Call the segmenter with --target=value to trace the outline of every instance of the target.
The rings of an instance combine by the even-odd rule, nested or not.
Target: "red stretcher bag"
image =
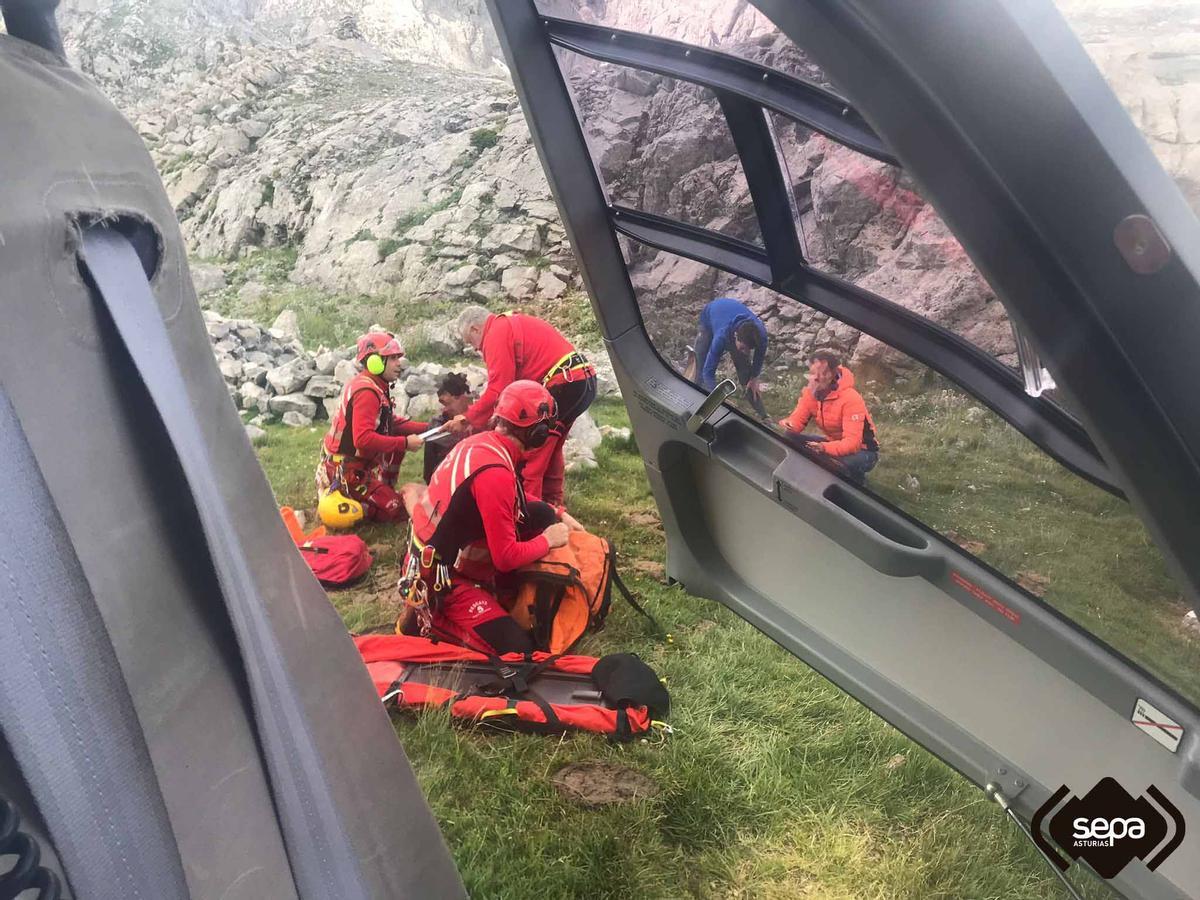
[[[575,730],[606,734],[616,741],[628,741],[660,725],[669,711],[669,694],[653,671],[634,654],[615,654],[600,658],[539,652],[493,656],[453,644],[407,635],[367,635],[354,638],[379,695],[385,703],[393,701],[401,708],[447,707],[453,717],[500,729],[552,734]]]

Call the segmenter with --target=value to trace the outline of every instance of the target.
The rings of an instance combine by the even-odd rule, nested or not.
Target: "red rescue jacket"
[[[780,422],[783,427],[794,432],[802,432],[811,418],[815,419],[818,427],[828,440],[821,445],[821,451],[832,457],[845,456],[864,450],[879,450],[875,427],[862,397],[854,386],[854,376],[846,367],[839,367],[839,376],[823,398],[818,399],[810,387],[804,388],[792,413]]]
[[[494,430],[472,435],[455,445],[434,473],[428,488],[413,512],[413,533],[420,545],[433,545],[442,560],[469,580],[490,582],[498,572],[512,571],[544,556],[550,548],[542,534],[529,541],[517,540],[517,522],[525,516],[524,500],[515,469],[520,452],[515,442]]]
[[[363,371],[354,376],[343,388],[338,407],[331,419],[330,426],[323,439],[323,448],[329,456],[339,455],[345,458],[345,462],[369,467],[382,462],[384,457],[392,456],[385,467],[398,469],[407,446],[407,435],[417,434],[426,429],[426,423],[396,417],[389,387],[382,378]]]
[[[514,381],[526,379],[543,383],[552,370],[575,352],[573,345],[551,324],[539,318],[519,313],[512,313],[504,315],[492,315],[486,322],[482,341],[481,350],[487,370],[488,380],[486,391],[465,413],[468,421],[476,431],[485,428],[493,413],[498,397],[502,390]]]

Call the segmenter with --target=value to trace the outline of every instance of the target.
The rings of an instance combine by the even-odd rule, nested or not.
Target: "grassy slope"
[[[490,734],[450,725],[443,716],[396,717],[396,727],[474,897],[695,897],[1034,898],[1060,896],[1060,888],[1034,850],[981,794],[942,764],[721,607],[660,584],[653,573],[664,557],[664,541],[633,442],[609,442],[599,451],[600,468],[568,477],[573,510],[587,525],[613,539],[624,555],[622,570],[674,639],[669,645],[657,641],[619,600],[606,632],[586,638],[581,653],[635,650],[664,676],[673,694],[675,736],[616,747],[593,735],[555,738]],[[920,407],[913,405],[910,425],[889,425],[885,440],[893,455],[916,466],[922,482],[919,500],[936,520],[940,509],[962,529],[963,514],[993,541],[983,554],[1022,554],[1020,540],[1048,547],[1044,525],[996,537],[986,527],[1008,522],[1003,491],[990,490],[1014,472],[986,470],[974,452],[986,455],[992,435],[974,448],[955,448],[950,468]],[[568,761],[616,760],[649,775],[662,788],[657,798],[591,811],[559,797],[548,778]],[[369,583],[331,596],[352,631],[385,625],[395,616],[396,532],[374,526],[362,532],[379,557]],[[280,502],[312,509],[311,478],[319,432],[272,427],[260,455]],[[1121,547],[1138,556],[1126,514],[1101,504],[1087,511]],[[905,473],[885,460],[875,479],[880,490],[911,506],[912,498],[891,486]],[[624,425],[624,408],[609,402],[596,409],[598,421]],[[1035,560],[1055,585],[1069,577],[1050,557]],[[962,495],[964,475],[989,489]],[[1029,467],[1020,455],[1010,464],[1021,476]],[[405,474],[416,478],[416,459],[410,459]]]

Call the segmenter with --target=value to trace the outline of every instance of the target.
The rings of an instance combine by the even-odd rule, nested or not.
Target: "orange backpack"
[[[532,634],[536,649],[555,654],[567,652],[587,631],[602,629],[611,606],[612,590],[614,584],[630,605],[661,631],[654,619],[638,604],[616,571],[616,551],[606,539],[583,531],[571,531],[567,545],[550,550],[547,555],[515,573],[519,587],[511,611],[512,617]]]

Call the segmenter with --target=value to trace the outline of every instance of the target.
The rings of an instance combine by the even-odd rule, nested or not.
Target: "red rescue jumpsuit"
[[[366,519],[383,522],[402,521],[407,517],[400,497],[394,487],[407,446],[407,436],[427,430],[426,423],[396,418],[388,384],[382,378],[363,371],[346,384],[329,428],[323,440],[323,456],[318,475],[318,487],[323,488],[339,483],[346,494],[362,503]]]
[[[436,470],[426,493],[413,512],[413,532],[419,545],[410,548],[410,554],[432,547],[450,570],[451,586],[433,609],[433,629],[472,648],[508,652],[532,649],[532,643],[496,598],[494,585],[497,573],[511,572],[544,556],[549,550],[548,541],[541,533],[526,541],[518,538],[518,523],[526,511],[516,474],[521,449],[511,438],[494,431],[474,434],[457,444]]]
[[[526,454],[521,473],[526,498],[539,499],[556,506],[562,506],[564,470],[563,446],[575,419],[585,411],[596,396],[595,369],[556,328],[540,318],[518,313],[491,315],[485,325],[481,348],[488,375],[487,390],[464,414],[476,432],[486,428],[502,390],[516,380],[531,380],[545,385],[557,403],[557,415],[549,438],[543,446]]]

